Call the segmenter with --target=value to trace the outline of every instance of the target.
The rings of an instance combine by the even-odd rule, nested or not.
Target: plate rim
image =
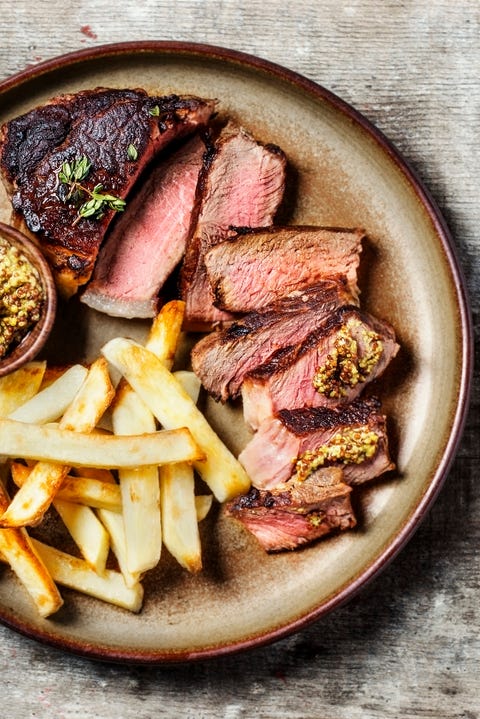
[[[397,167],[429,216],[437,239],[443,250],[452,281],[460,325],[462,363],[460,368],[457,400],[449,435],[440,461],[424,493],[390,543],[378,553],[364,570],[320,605],[287,624],[261,634],[220,645],[214,645],[196,650],[164,651],[121,649],[88,645],[72,637],[68,639],[34,627],[17,619],[0,616],[1,623],[17,632],[42,643],[86,658],[122,663],[149,664],[181,663],[216,658],[268,645],[303,629],[353,598],[385,569],[410,540],[431,508],[445,482],[461,441],[469,409],[473,377],[474,347],[472,314],[465,280],[452,235],[435,200],[415,170],[411,167],[391,140],[358,110],[327,88],[297,72],[277,63],[249,53],[217,45],[184,41],[134,40],[102,44],[57,55],[22,70],[0,81],[0,95],[61,68],[70,67],[104,57],[148,54],[157,55],[187,55],[221,60],[267,74],[304,90],[308,95],[325,102],[354,122],[372,139]]]

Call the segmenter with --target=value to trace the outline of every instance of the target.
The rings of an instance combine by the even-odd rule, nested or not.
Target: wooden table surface
[[[307,629],[273,645],[244,654],[183,667],[133,667],[100,663],[65,654],[0,627],[1,690],[6,716],[38,719],[187,717],[206,718],[289,717],[300,719],[480,718],[480,568],[477,551],[480,541],[480,493],[478,485],[480,385],[476,378],[465,434],[456,460],[438,500],[413,539],[391,565],[354,600]],[[471,296],[474,321],[478,326],[480,275],[480,153],[480,5],[477,0],[327,0],[143,0],[38,2],[1,0],[0,79],[61,53],[105,43],[141,39],[196,41],[238,49],[284,65],[333,90],[377,125],[396,145],[433,194],[453,234]]]

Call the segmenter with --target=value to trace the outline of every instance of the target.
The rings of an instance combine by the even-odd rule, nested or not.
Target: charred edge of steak
[[[297,290],[260,310],[252,311],[233,323],[222,332],[222,341],[226,342],[241,338],[247,335],[255,333],[256,330],[281,321],[282,316],[309,310],[315,306],[320,291],[322,297],[319,303],[326,307],[330,301],[332,311],[337,309],[340,294],[344,293],[346,302],[351,298],[345,277],[340,276],[321,281],[303,290]],[[355,305],[349,304],[344,306],[351,310]]]
[[[375,397],[357,399],[348,405],[337,408],[321,407],[298,408],[293,410],[283,409],[278,412],[277,416],[288,430],[298,436],[306,435],[319,430],[327,430],[342,426],[361,424],[365,424],[381,411],[381,401]]]
[[[226,514],[242,523],[248,531],[253,534],[266,552],[276,552],[295,549],[310,543],[328,534],[353,528],[357,524],[351,503],[351,487],[340,481],[329,484],[315,483],[313,476],[301,483],[288,482],[273,490],[260,490],[253,488],[245,495],[236,498],[226,506]],[[337,470],[341,476],[341,470]]]
[[[316,347],[322,339],[341,329],[345,322],[351,317],[359,319],[364,325],[374,330],[381,331],[385,338],[394,340],[394,332],[390,325],[379,321],[352,305],[345,305],[337,309],[326,317],[325,321],[308,335],[302,343],[288,346],[277,351],[267,363],[261,365],[246,376],[261,380],[270,377],[272,373],[292,365],[312,349]]]

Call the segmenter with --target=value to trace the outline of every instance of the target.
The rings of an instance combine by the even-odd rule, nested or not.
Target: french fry
[[[83,505],[93,508],[99,508],[111,510],[119,513],[122,509],[122,504],[120,488],[117,484],[101,480],[87,476],[74,476],[70,474],[66,476],[56,495],[56,498]],[[18,462],[11,462],[11,472],[12,478],[17,487],[21,487],[25,482],[30,472],[30,468]],[[107,476],[112,476],[109,471]],[[89,475],[91,470],[88,470]]]
[[[37,393],[41,384],[46,368],[46,361],[39,362],[37,361],[28,363],[17,370],[0,378],[0,417],[6,417]]]
[[[59,376],[56,380],[40,391],[7,416],[10,420],[41,424],[55,421],[62,416],[75,397],[87,375],[87,368],[77,364],[72,366]]]
[[[115,391],[110,380],[107,364],[100,357],[91,366],[82,385],[63,415],[59,425],[62,430],[69,430],[88,433],[94,429],[110,404],[115,395]]]
[[[158,563],[161,554],[162,538],[160,506],[160,492],[158,467],[154,465],[119,470],[119,481],[122,497],[123,516],[128,570],[134,574],[143,572],[153,567]],[[127,435],[133,432],[154,432],[156,427],[153,415],[136,393],[127,385],[123,385],[117,393],[117,399],[112,411],[112,425],[116,435]]]
[[[206,456],[206,460],[202,462],[195,461],[194,465],[219,502],[223,502],[247,491],[250,485],[250,481],[244,469],[210,426],[180,383],[154,354],[131,340],[123,338],[116,338],[109,341],[101,350],[106,359],[121,373],[157,418],[163,427],[171,430],[179,427],[188,426],[195,440]]]
[[[69,464],[60,460],[60,464],[52,464],[52,459],[48,457],[46,461],[40,461],[33,469],[26,482],[17,493],[7,509],[0,518],[0,526],[6,527],[25,526],[37,523],[48,508],[69,470]],[[66,432],[83,433],[92,431],[112,400],[114,392],[110,379],[106,362],[99,358],[90,368],[79,390],[60,421],[58,430],[64,437]],[[27,426],[33,431],[53,432],[54,428],[11,421],[14,425],[25,428],[24,439],[28,437]],[[21,452],[14,452],[14,456],[34,458],[28,452]],[[12,435],[21,436],[13,427]],[[3,453],[12,456],[8,451]],[[5,439],[2,432],[1,440]]]
[[[123,517],[125,532],[125,542],[128,570],[135,575],[156,566],[161,556],[162,538],[160,503],[160,490],[158,469],[155,465],[140,468],[119,470],[119,481],[122,495]],[[167,367],[171,367],[173,363],[184,315],[184,302],[172,301],[163,306],[153,321],[147,341],[147,346]],[[112,425],[115,434],[120,435],[155,431],[155,418],[143,401],[124,380],[120,382],[112,412]]]
[[[127,587],[121,574],[115,571],[107,569],[103,575],[99,575],[89,567],[87,562],[36,540],[32,540],[35,548],[51,575],[57,583],[126,609],[136,613],[141,610],[143,599],[143,587],[139,582],[132,587]]]
[[[184,463],[160,468],[161,491],[160,492],[161,500],[163,535],[163,541],[168,550],[183,567],[192,573],[198,573],[202,568],[201,548],[194,492],[194,476],[192,467]]]
[[[159,465],[184,461],[189,462],[202,460],[205,455],[194,440],[189,430],[185,427],[170,431],[162,430],[142,435],[120,436],[105,434],[87,434],[64,430],[51,426],[41,426],[15,422],[10,420],[0,420],[0,453],[13,458],[19,457],[79,467],[89,467],[96,463],[99,468],[112,469],[150,465]]]
[[[195,404],[197,403],[201,388],[201,383],[199,378],[192,371],[182,370],[177,370],[172,375],[179,381],[183,388]]]
[[[185,302],[178,300],[174,300],[165,304],[153,320],[147,340],[146,347],[162,361],[165,366],[170,370],[173,365],[184,318]]]
[[[213,495],[195,495],[195,503],[197,518],[198,522],[202,521],[207,515],[211,508],[213,501]]]
[[[92,510],[88,507],[68,501],[56,497],[53,501],[53,505],[61,518],[80,551],[83,557],[96,573],[101,574],[105,571],[108,554],[110,547],[109,535],[105,528]]]
[[[32,599],[41,617],[47,617],[56,612],[63,604],[63,600],[50,573],[44,563],[38,555],[34,546],[25,529],[21,528],[13,529],[0,529],[0,554],[10,566]],[[0,511],[6,510],[9,500],[2,484],[0,482]]]
[[[139,581],[141,576],[141,572],[131,572],[128,565],[127,548],[124,523],[122,515],[108,510],[98,509],[96,511],[99,518],[107,530],[110,537],[110,542],[112,550],[117,560],[121,574],[127,587],[133,588]]]
[[[197,499],[194,494],[194,477],[192,467],[183,462],[169,467],[160,468],[161,507],[162,511],[163,539],[165,545],[169,551],[183,567],[192,573],[198,573],[202,568],[201,548],[198,522]],[[173,374],[195,404],[198,400],[201,384],[193,372],[179,371]],[[210,495],[210,504],[213,499]]]

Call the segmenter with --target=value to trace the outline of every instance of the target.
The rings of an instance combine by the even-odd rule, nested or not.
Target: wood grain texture
[[[480,716],[480,571],[478,553],[480,541],[480,503],[478,490],[480,385],[477,377],[464,438],[441,495],[413,539],[387,570],[347,605],[307,629],[269,647],[238,656],[185,667],[127,667],[92,662],[64,654],[0,627],[1,692],[12,717],[41,719],[186,717],[239,719],[243,717],[305,719],[382,719],[386,716],[408,719],[475,719]],[[136,3],[119,0],[114,4],[104,0],[56,3],[2,0],[1,79],[31,64],[74,49],[110,42],[141,39],[185,40],[220,45],[252,53],[289,67],[332,90],[370,119],[392,140],[432,193],[451,230],[467,280],[477,332],[480,289],[480,208],[478,187],[480,118],[480,6],[476,0],[407,0],[403,2],[364,0],[328,0],[291,3],[284,0],[146,0]]]

